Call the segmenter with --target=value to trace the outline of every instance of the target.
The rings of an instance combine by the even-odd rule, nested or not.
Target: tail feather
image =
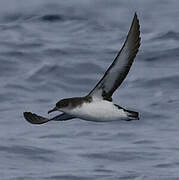
[[[127,115],[129,118],[129,120],[139,120],[139,113],[134,111],[128,110],[124,110],[127,114]]]

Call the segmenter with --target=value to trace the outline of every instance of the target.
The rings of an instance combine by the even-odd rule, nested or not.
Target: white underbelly
[[[66,112],[77,117],[83,119],[91,121],[112,121],[117,120],[126,119],[127,117],[126,113],[122,110],[124,109],[118,109],[118,107],[114,106],[114,104],[108,101],[100,100],[102,101],[98,101],[89,103],[85,103],[81,106],[73,109],[69,112]]]

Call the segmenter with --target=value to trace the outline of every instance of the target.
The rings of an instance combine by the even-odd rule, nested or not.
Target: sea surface
[[[148,1],[138,0],[112,0],[108,1],[100,0],[33,0],[29,1],[21,0],[6,1],[0,0],[0,7],[0,180],[179,180],[179,9],[179,0],[152,0]],[[62,98],[86,95],[95,85],[111,63],[123,44],[135,11],[137,12],[140,21],[142,38],[140,50],[128,76],[122,85],[115,93],[113,97],[114,102],[128,109],[140,112],[140,121],[124,121],[101,123],[83,121],[79,119],[63,122],[50,122],[43,125],[31,125],[23,117],[23,111],[30,111],[46,117],[52,117],[57,114],[47,115],[48,110],[54,107],[55,103]]]

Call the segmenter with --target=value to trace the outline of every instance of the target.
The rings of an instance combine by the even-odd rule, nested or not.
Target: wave
[[[165,33],[164,33],[161,35],[159,35],[152,39],[157,40],[167,40],[171,39],[175,40],[179,40],[179,33],[174,31],[169,31]]]

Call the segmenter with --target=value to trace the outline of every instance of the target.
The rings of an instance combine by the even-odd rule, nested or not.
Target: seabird
[[[135,120],[139,120],[139,113],[134,111],[128,110],[112,102],[112,96],[114,92],[121,84],[126,77],[129,71],[138,51],[140,44],[140,27],[138,18],[135,12],[131,26],[126,39],[121,49],[112,63],[103,76],[97,84],[89,93],[89,94],[83,97],[75,97],[71,98],[63,99],[56,103],[56,106],[51,110],[47,112],[49,113],[56,111],[59,111],[63,113],[50,119],[40,116],[30,112],[24,112],[24,116],[27,121],[33,124],[41,124],[45,123],[49,121],[64,121],[73,119],[78,118],[89,121],[101,122],[121,120],[127,120],[125,121]]]

